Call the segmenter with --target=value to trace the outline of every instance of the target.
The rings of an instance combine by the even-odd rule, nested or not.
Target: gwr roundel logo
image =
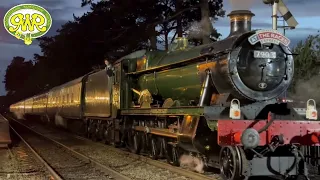
[[[38,38],[46,34],[50,29],[52,24],[52,20],[51,16],[47,10],[40,6],[33,4],[20,4],[12,8],[5,14],[3,22],[4,22],[4,26],[8,33],[17,38],[23,40],[26,45],[30,45],[34,39]]]

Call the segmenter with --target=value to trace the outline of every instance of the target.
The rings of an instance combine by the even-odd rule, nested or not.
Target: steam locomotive
[[[283,101],[284,94],[292,81],[294,70],[294,59],[289,47],[290,40],[276,30],[251,30],[251,20],[254,15],[251,11],[239,10],[229,13],[231,28],[230,35],[223,40],[199,46],[191,47],[186,38],[178,38],[175,46],[169,51],[151,51],[141,50],[130,54],[116,61],[113,65],[113,69],[107,69],[91,72],[79,78],[52,89],[47,92],[24,100],[10,106],[10,111],[17,115],[30,116],[38,116],[56,124],[71,129],[70,122],[77,120],[85,125],[84,131],[88,137],[101,140],[117,146],[125,146],[134,153],[147,152],[152,159],[166,158],[170,164],[179,166],[179,157],[186,153],[201,159],[206,166],[220,167],[222,177],[227,180],[247,179],[252,176],[266,176],[281,175],[286,178],[307,177],[307,169],[300,148],[304,146],[318,145],[319,141],[320,126],[314,101],[309,99],[307,108],[297,109]],[[57,121],[57,116],[61,117],[64,121]]]

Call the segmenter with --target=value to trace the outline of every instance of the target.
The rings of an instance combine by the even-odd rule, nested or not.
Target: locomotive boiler
[[[251,19],[254,14],[246,10],[233,11],[229,14],[231,26],[230,35],[225,39],[215,43],[189,48],[184,39],[179,39],[177,49],[181,48],[186,50],[179,50],[175,52],[150,52],[141,58],[130,62],[136,64],[136,66],[131,74],[143,74],[138,79],[138,87],[142,90],[148,90],[153,95],[163,99],[170,98],[174,100],[179,100],[180,105],[208,105],[217,103],[218,97],[223,94],[229,94],[233,97],[243,100],[250,100],[243,102],[262,101],[269,100],[279,96],[286,91],[292,79],[293,73],[293,58],[289,49],[282,44],[256,44],[252,45],[247,39],[256,32],[251,31]],[[183,66],[179,68],[169,68],[173,66]],[[216,101],[211,101],[214,93]],[[283,41],[289,40],[283,36]]]
[[[19,102],[10,106],[11,112],[42,117],[70,129],[76,128],[68,123],[77,121],[84,124],[83,133],[88,137],[118,146],[124,146],[135,153],[146,152],[152,159],[165,158],[171,165],[179,165],[181,154],[189,154],[198,158],[207,166],[214,166],[220,169],[222,177],[227,180],[247,179],[252,176],[268,176],[279,175],[297,178],[301,175],[306,176],[306,168],[303,156],[299,154],[301,146],[309,146],[319,144],[319,132],[320,126],[315,105],[308,102],[307,108],[297,110],[287,103],[280,100],[292,81],[294,65],[293,57],[289,47],[290,40],[276,30],[251,30],[251,20],[254,15],[250,10],[233,11],[228,15],[230,19],[230,35],[223,40],[193,47],[189,45],[187,38],[179,38],[176,44],[168,51],[153,51],[141,50],[125,56],[113,63],[113,68],[91,72],[77,79],[52,89],[47,92]],[[67,123],[58,123],[54,118],[57,114]]]

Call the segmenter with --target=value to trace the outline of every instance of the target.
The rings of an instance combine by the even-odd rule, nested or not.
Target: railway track
[[[53,179],[52,175],[44,165],[44,164],[40,162],[31,149],[21,140],[17,134],[13,133],[11,136],[11,143],[10,148],[0,148],[0,179],[19,179],[32,180]],[[4,119],[3,118],[0,114],[0,118]]]
[[[21,123],[11,118],[12,129],[30,149],[35,155],[45,166],[52,176],[52,178],[57,180],[64,179],[78,179],[76,180],[85,179],[100,179],[98,180],[107,179],[111,179],[128,180],[131,179],[115,171],[108,167],[103,165],[96,161],[82,154],[77,152],[66,146],[52,139],[42,135]]]
[[[8,153],[10,158],[7,158],[5,162],[5,166],[1,166],[7,169],[7,171],[2,171],[2,176],[0,176],[0,179],[18,179],[33,180],[40,179],[38,180],[45,179],[54,179],[53,175],[50,173],[43,163],[41,163],[28,146],[21,141],[16,145],[10,149],[10,153]]]
[[[207,173],[202,174],[195,172],[194,172],[189,169],[178,167],[170,165],[163,160],[154,160],[142,155],[134,154],[129,152],[125,149],[121,149],[112,147],[108,147],[108,148],[117,153],[137,159],[151,165],[161,168],[170,169],[170,171],[177,173],[192,179],[195,180],[216,180],[220,179],[217,175],[210,172],[205,172]],[[98,146],[104,147],[107,146],[103,144],[98,142],[93,142],[89,139],[80,136],[74,135],[73,135],[75,138],[89,142],[90,142]]]
[[[13,131],[24,143],[36,157],[46,168],[50,173],[53,179],[54,178],[56,180],[61,180],[61,179],[58,173],[54,170],[52,168],[34,149],[20,134],[16,131],[16,129],[11,126],[10,127]],[[21,155],[24,156],[25,153],[22,151]],[[31,163],[29,162],[28,164],[28,162],[25,164],[29,165]]]
[[[187,180],[191,179],[200,180],[210,180],[221,180],[221,177],[216,173],[212,172],[208,172],[201,174],[194,172],[189,169],[178,167],[172,166],[168,164],[162,160],[153,160],[145,156],[134,154],[129,152],[122,149],[115,148],[111,146],[106,145],[100,142],[95,142],[90,139],[83,137],[67,132],[61,130],[61,129],[49,126],[44,127],[44,126],[32,121],[25,121],[28,127],[34,130],[55,141],[64,145],[77,152],[82,154],[88,158],[92,159],[112,169],[133,179],[137,179],[141,180],[145,179],[152,180],[157,179],[161,180],[164,179]],[[144,175],[145,171],[149,171],[153,165],[154,166],[152,171],[146,174],[154,174],[154,176]],[[280,178],[260,177],[257,179],[278,179]],[[319,176],[315,177],[313,174],[309,179],[314,180],[318,179]],[[162,176],[158,174],[167,174]],[[137,173],[137,169],[141,169]],[[127,157],[131,160],[126,160]],[[7,117],[13,120],[11,117]],[[118,159],[120,156],[122,159]],[[111,163],[110,161],[116,161]]]
[[[61,132],[57,133],[58,130],[54,128],[49,128],[52,130],[48,130],[43,128],[37,128],[36,124],[33,126],[28,125],[29,127],[42,134],[48,138],[64,146],[66,146],[82,154],[98,161],[102,164],[107,165],[114,170],[125,174],[133,179],[149,179],[148,176],[150,173],[144,174],[144,171],[152,171],[150,172],[155,175],[150,179],[181,179],[186,180],[190,179],[199,180],[217,180],[221,179],[218,174],[214,173],[209,173],[201,174],[194,172],[189,169],[178,167],[172,166],[163,161],[159,160],[153,160],[147,157],[127,152],[122,149],[115,148],[98,142],[94,142],[86,138],[65,132]],[[124,159],[114,163],[110,163],[110,161],[115,161],[112,159],[116,159],[119,157],[130,159],[130,160]],[[142,176],[136,175],[139,173],[134,173],[133,169],[139,169],[139,166],[141,171]],[[12,117],[7,117],[9,118],[16,122]],[[86,145],[85,148],[79,144]],[[106,154],[105,156],[102,154]],[[151,172],[155,171],[154,173]]]
[[[220,178],[216,176],[218,175],[211,172],[206,172],[203,174],[191,171],[190,169],[169,165],[166,161],[167,160],[154,160],[148,157],[142,155],[134,154],[129,152],[125,149],[121,149],[108,146],[108,150],[109,149],[120,154],[122,154],[139,160],[151,165],[161,168],[170,169],[170,171],[180,174],[182,174],[187,177],[196,180],[216,180],[220,179]],[[92,140],[79,136],[75,135],[71,135],[78,139],[85,141],[90,142],[96,145],[97,146],[103,147],[107,146],[102,143],[96,142],[92,142]]]

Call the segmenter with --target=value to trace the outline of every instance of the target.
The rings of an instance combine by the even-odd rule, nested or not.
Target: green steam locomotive
[[[240,10],[229,13],[231,28],[230,34],[226,39],[208,44],[192,47],[188,43],[187,38],[179,38],[175,47],[170,51],[151,51],[141,50],[128,55],[116,61],[112,68],[91,72],[79,78],[52,89],[47,92],[16,103],[10,106],[10,110],[17,115],[28,116],[38,116],[57,125],[70,129],[77,128],[70,123],[75,122],[83,124],[82,129],[86,136],[117,146],[125,146],[134,153],[147,152],[152,159],[166,158],[171,165],[179,165],[179,159],[182,154],[190,154],[199,159],[207,166],[212,166],[220,168],[222,178],[229,180],[246,179],[252,176],[284,175],[297,178],[306,168],[302,156],[294,154],[299,151],[300,145],[315,145],[314,137],[319,138],[320,125],[314,105],[308,104],[308,108],[303,111],[292,108],[289,103],[283,102],[282,98],[293,78],[294,62],[292,54],[288,46],[291,40],[276,31],[270,30],[251,31],[251,19],[254,14],[249,11]]]

